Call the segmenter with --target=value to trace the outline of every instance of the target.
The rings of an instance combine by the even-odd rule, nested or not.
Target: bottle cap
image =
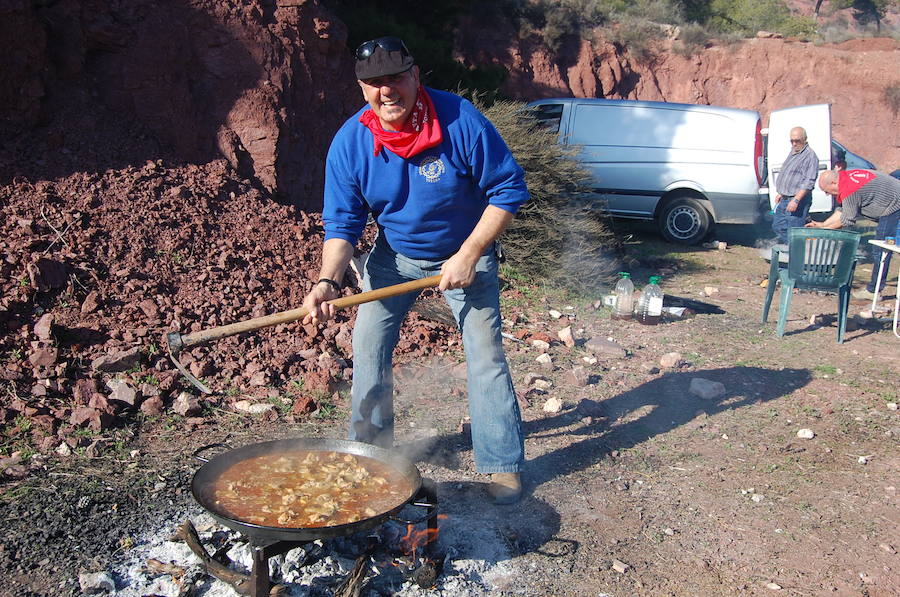
[[[649,281],[650,283],[654,284],[658,284],[661,278],[661,276],[650,276]]]
[[[628,272],[619,272],[620,277],[625,278],[630,278],[630,273]]]

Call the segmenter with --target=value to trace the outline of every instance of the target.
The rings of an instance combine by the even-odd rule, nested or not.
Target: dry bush
[[[886,103],[891,110],[894,116],[900,115],[900,83],[895,83],[885,88],[884,93],[884,99]]]
[[[664,38],[663,28],[659,25],[643,18],[624,15],[618,18],[618,25],[610,29],[610,40],[626,49],[633,58],[641,62],[647,62],[654,56],[657,44]]]
[[[590,198],[588,182],[589,176],[571,152],[559,146],[556,133],[539,126],[524,110],[524,104],[518,102],[498,101],[490,107],[479,106],[501,134],[525,172],[531,198],[520,210],[501,240],[510,266],[518,273],[531,280],[583,291],[588,280],[593,287],[610,282],[618,268],[621,243],[609,226],[609,219],[595,199]]]
[[[674,50],[681,55],[685,57],[689,57],[699,52],[708,46],[710,40],[710,36],[706,28],[699,24],[693,22],[682,25],[680,36],[678,42],[674,46]]]

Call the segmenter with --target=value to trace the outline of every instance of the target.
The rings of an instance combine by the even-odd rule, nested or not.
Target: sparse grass
[[[821,375],[827,375],[832,376],[837,373],[837,367],[830,365],[817,365],[814,369],[814,373]]]

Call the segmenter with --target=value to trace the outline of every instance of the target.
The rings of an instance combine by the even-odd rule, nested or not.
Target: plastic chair
[[[861,234],[857,232],[812,228],[790,228],[788,232],[788,262],[786,268],[779,268],[779,250],[773,250],[766,295],[761,322],[766,323],[775,289],[776,281],[781,280],[780,310],[777,326],[777,336],[783,336],[786,321],[794,288],[838,293],[838,342],[843,343],[850,297],[850,289],[857,260],[856,254]]]

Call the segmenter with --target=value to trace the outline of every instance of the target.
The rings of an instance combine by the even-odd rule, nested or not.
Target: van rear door
[[[776,193],[776,181],[785,159],[791,151],[790,140],[790,131],[793,127],[800,126],[806,130],[809,144],[819,159],[819,171],[831,169],[831,123],[830,104],[818,104],[816,105],[802,106],[773,111],[769,117],[767,145],[767,165],[770,206],[774,210]],[[816,187],[813,192],[811,212],[832,212],[832,197]]]

